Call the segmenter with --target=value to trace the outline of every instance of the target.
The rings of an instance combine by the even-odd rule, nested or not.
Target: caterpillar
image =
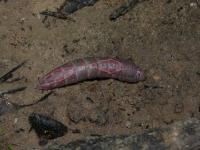
[[[115,58],[111,58],[91,57],[87,57],[85,58],[77,59],[69,62],[61,66],[56,68],[39,79],[39,83],[37,87],[38,89],[43,90],[50,90],[67,85],[75,84],[76,83],[87,80],[96,79],[103,79],[110,78],[115,79],[121,81],[128,82],[132,83],[144,80],[145,79],[144,72],[130,60],[121,59]]]

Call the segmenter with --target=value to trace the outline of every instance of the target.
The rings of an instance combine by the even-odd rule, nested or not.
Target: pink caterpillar
[[[132,62],[129,60],[123,60],[115,58],[110,58],[90,57],[86,57],[88,58],[77,59],[73,61],[71,61],[61,66],[56,68],[52,71],[47,74],[43,77],[39,79],[39,84],[37,88],[43,90],[49,90],[67,85],[78,83],[78,82],[90,79],[94,79],[111,78],[131,83],[141,81],[145,79],[143,71]]]

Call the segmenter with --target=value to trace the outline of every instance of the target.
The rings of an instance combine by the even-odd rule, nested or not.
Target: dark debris
[[[50,117],[35,113],[31,113],[33,114],[30,114],[28,119],[31,126],[31,129],[34,129],[36,133],[40,139],[39,145],[43,145],[47,144],[47,140],[50,139],[54,139],[58,137],[64,136],[68,131],[68,127],[63,124],[60,122],[51,118]]]

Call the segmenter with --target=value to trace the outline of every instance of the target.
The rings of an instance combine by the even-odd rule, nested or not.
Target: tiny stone
[[[129,129],[130,129],[132,125],[130,121],[127,121],[125,124],[125,126]]]
[[[161,79],[161,77],[157,75],[155,75],[154,74],[153,79],[157,81]]]
[[[190,7],[195,8],[197,8],[197,3],[195,2],[191,2],[190,5]]]
[[[17,124],[18,120],[18,118],[15,118],[14,120],[14,124]]]

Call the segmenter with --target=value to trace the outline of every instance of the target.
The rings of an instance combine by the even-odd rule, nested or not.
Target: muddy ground
[[[18,70],[14,75],[16,77],[26,77],[23,80],[12,83],[5,83],[0,85],[0,90],[6,89],[19,86],[28,86],[25,91],[14,94],[6,95],[5,98],[9,101],[21,104],[26,104],[35,101],[45,93],[35,89],[38,82],[38,78],[57,66],[76,58],[91,56],[116,56],[122,58],[132,58],[140,67],[144,69],[147,77],[146,81],[135,84],[129,84],[114,80],[89,81],[55,90],[55,94],[49,97],[49,99],[37,105],[4,115],[0,117],[0,144],[2,149],[26,150],[29,149],[42,149],[38,144],[38,138],[34,132],[29,132],[30,126],[28,122],[28,115],[33,112],[49,115],[58,120],[71,127],[80,129],[80,133],[69,133],[64,136],[48,142],[65,143],[91,135],[108,135],[138,133],[151,128],[165,126],[174,122],[191,117],[200,118],[200,15],[200,10],[196,0],[148,0],[140,3],[128,13],[113,22],[109,20],[110,13],[119,6],[122,2],[115,1],[101,0],[93,7],[89,7],[82,9],[71,15],[75,22],[68,20],[61,20],[49,17],[44,21],[44,17],[39,15],[39,12],[46,9],[55,10],[62,4],[62,0],[34,0],[30,1],[24,0],[9,0],[6,2],[0,0],[0,73],[1,75],[14,66],[24,60],[28,60],[25,66]]]

